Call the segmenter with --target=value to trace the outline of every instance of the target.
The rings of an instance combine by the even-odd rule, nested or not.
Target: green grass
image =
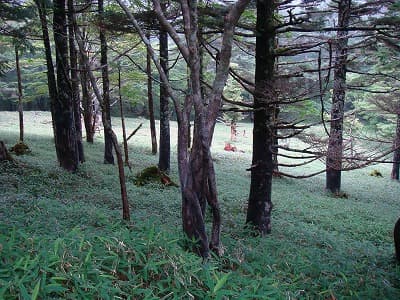
[[[400,183],[391,181],[389,166],[380,165],[343,174],[343,189],[348,195],[348,199],[332,197],[324,191],[324,174],[306,180],[274,179],[272,192],[274,205],[272,234],[264,238],[252,237],[243,228],[250,178],[246,170],[251,164],[251,124],[240,124],[239,130],[246,129],[246,137],[240,136],[235,146],[244,153],[231,153],[223,151],[224,142],[229,138],[229,127],[218,124],[213,145],[220,203],[223,218],[222,237],[225,253],[221,258],[214,257],[205,263],[197,256],[185,250],[180,217],[180,189],[153,184],[139,187],[133,185],[135,174],[144,168],[157,163],[157,157],[151,155],[147,120],[127,119],[127,125],[131,131],[142,121],[145,125],[129,142],[130,157],[133,164],[132,172],[126,169],[132,223],[121,222],[122,216],[117,167],[103,164],[102,136],[97,136],[94,145],[85,144],[86,162],[75,175],[64,172],[57,166],[49,113],[26,112],[25,116],[26,124],[26,141],[33,153],[16,158],[20,164],[1,163],[0,171],[0,299],[270,299],[353,299],[400,299],[400,266],[395,263],[392,236],[393,226],[400,214]],[[0,112],[0,138],[10,147],[18,140],[17,113]],[[301,174],[321,168],[320,163],[291,172]],[[176,159],[173,153],[171,178],[178,183]],[[368,175],[372,168],[378,169],[385,177],[377,178]],[[176,124],[172,123],[172,148],[176,149]],[[119,119],[113,119],[115,129],[120,137]]]

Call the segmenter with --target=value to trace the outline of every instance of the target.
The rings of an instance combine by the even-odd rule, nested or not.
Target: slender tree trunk
[[[82,54],[79,55],[80,61],[79,65],[81,70],[80,75],[82,94],[82,100],[83,116],[86,135],[86,140],[89,144],[94,142],[95,127],[94,124],[95,120],[94,107],[93,99],[91,91],[91,87],[87,69],[83,61]]]
[[[106,39],[105,30],[101,23],[100,25],[100,33],[101,55],[101,64],[102,72],[103,90],[102,113],[103,125],[107,122],[112,129],[111,120],[110,92],[109,83],[108,63],[107,52],[107,43]],[[112,137],[110,132],[104,127],[105,144],[104,159],[104,164],[114,164],[114,159],[112,151],[113,145]],[[98,11],[100,19],[102,23],[104,11],[103,0],[98,0]]]
[[[20,135],[19,139],[22,143],[24,140],[24,127],[23,114],[22,89],[22,85],[21,72],[19,58],[19,50],[17,45],[15,45],[15,54],[16,68],[18,87],[18,105],[19,121],[19,125]]]
[[[73,25],[73,19],[74,7],[73,0],[68,0],[68,20],[69,42],[70,60],[70,64],[71,72],[70,70],[72,92],[73,110],[75,122],[76,140],[77,150],[79,162],[83,163],[85,161],[84,154],[84,150],[82,140],[82,130],[80,100],[79,78],[78,73],[78,57],[76,48],[75,43],[75,37]]]
[[[120,188],[122,204],[123,219],[129,221],[130,219],[130,213],[126,187],[125,173],[123,164],[122,153],[116,136],[106,119],[104,125],[106,132],[107,130],[112,139],[112,144],[116,153],[119,173]],[[76,20],[74,17],[73,23],[76,37],[80,53],[88,76],[95,95],[99,103],[103,100],[99,90],[97,86],[96,79],[93,74],[90,68],[89,60],[85,52],[85,50],[79,29],[76,22]]]
[[[156,130],[155,121],[154,108],[154,104],[152,90],[152,76],[151,63],[151,59],[148,49],[147,52],[147,63],[146,67],[147,79],[147,86],[148,104],[148,108],[150,125],[151,139],[152,149],[152,153],[153,155],[157,154],[157,143]],[[146,34],[147,38],[150,39],[150,34]]]
[[[169,101],[168,92],[163,84],[160,84],[160,129],[159,162],[158,166],[161,171],[168,173],[170,169],[170,137],[169,114],[170,116],[169,107]],[[168,78],[168,61],[169,57],[168,52],[168,34],[162,26],[160,26],[159,38],[160,48],[160,64],[166,75]],[[165,9],[166,2],[162,2],[162,8]]]
[[[125,165],[130,166],[129,161],[128,147],[127,140],[125,122],[123,108],[122,98],[121,91],[121,70],[119,66],[118,71],[118,88],[119,94],[120,114],[121,120],[123,135],[124,154],[125,156]]]
[[[276,4],[276,0],[269,0],[265,1],[257,0],[256,47],[256,61],[254,105],[253,150],[251,173],[251,182],[246,223],[250,225],[262,235],[266,234],[271,232],[271,216],[272,206],[271,193],[273,169],[274,168],[272,151],[274,142],[274,134],[273,119],[274,107],[273,103],[276,102],[276,94],[274,90],[274,82],[275,60],[274,52],[276,38],[274,22],[274,12]]]
[[[339,193],[341,188],[341,176],[343,149],[343,125],[344,107],[346,87],[346,74],[347,54],[348,32],[344,30],[337,31],[336,50],[334,73],[334,81],[331,113],[330,132],[326,163],[326,188],[333,193]],[[338,3],[338,27],[343,28],[347,28],[349,25],[351,0],[340,0]]]
[[[54,136],[56,153],[58,162],[60,159],[60,153],[58,148],[56,144],[57,138],[56,124],[55,122],[56,118],[55,113],[55,104],[58,98],[57,91],[57,85],[54,68],[52,57],[52,53],[50,43],[47,20],[45,3],[44,0],[34,0],[37,6],[41,24],[45,53],[47,70],[48,90],[49,90],[50,104],[52,119],[53,132]]]
[[[65,0],[58,0],[53,2],[54,4],[53,28],[54,34],[54,41],[56,50],[57,78],[57,92],[58,98],[55,104],[55,120],[57,136],[56,137],[56,147],[58,147],[60,156],[60,166],[69,171],[76,171],[79,163],[76,140],[75,120],[74,119],[72,92],[71,82],[69,76],[68,48],[67,29],[65,5]]]
[[[391,176],[391,178],[395,180],[399,180],[400,157],[400,108],[398,108],[397,117],[396,135],[394,140],[393,147],[394,147],[393,160]]]

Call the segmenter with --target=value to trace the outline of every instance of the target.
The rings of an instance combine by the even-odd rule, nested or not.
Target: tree
[[[148,106],[148,110],[150,126],[151,139],[152,149],[152,154],[156,155],[157,151],[157,145],[156,128],[155,124],[154,107],[153,92],[151,62],[151,57],[148,50],[146,50],[146,64],[147,82],[147,86]],[[147,33],[146,37],[150,40],[150,35],[151,34]]]
[[[273,52],[275,48],[276,37],[274,19],[274,12],[276,4],[274,0],[263,1],[259,0],[257,4],[256,45],[256,61],[255,82],[254,105],[253,151],[251,171],[251,181],[246,222],[251,225],[262,234],[270,233],[271,229],[271,213],[272,209],[271,192],[273,167],[272,150],[274,142],[273,132],[274,133],[272,120],[274,111],[274,104],[277,100],[274,88],[275,56]]]
[[[335,43],[335,52],[334,75],[332,102],[331,114],[330,131],[326,162],[326,188],[333,193],[339,193],[341,185],[341,176],[343,149],[343,126],[344,108],[346,88],[346,75],[347,55],[348,33],[345,29],[349,26],[351,0],[340,0],[338,3],[338,26],[340,29],[337,33],[337,37]]]
[[[112,129],[111,124],[106,120],[108,119],[103,119],[103,123],[105,131],[111,136],[112,144],[114,148],[117,158],[118,171],[120,184],[120,191],[122,203],[122,216],[124,220],[129,221],[130,219],[130,212],[128,198],[127,194],[125,174],[122,153],[116,136]],[[75,16],[73,13],[73,26],[76,39],[81,57],[83,63],[95,95],[97,99],[101,106],[103,106],[102,102],[104,99],[101,94],[96,82],[96,79],[90,67],[89,59],[85,52],[84,41],[83,43],[82,34],[79,29]]]
[[[80,84],[80,80],[78,74],[78,55],[75,43],[75,35],[73,25],[73,19],[74,7],[73,0],[68,0],[68,24],[69,42],[70,64],[71,90],[73,106],[73,112],[75,121],[76,141],[78,157],[79,162],[83,163],[85,159],[84,154],[82,139],[81,107],[80,90],[79,88]]]
[[[57,81],[57,100],[54,104],[55,129],[56,133],[55,142],[57,150],[58,148],[60,166],[69,171],[76,171],[79,163],[79,159],[76,134],[74,110],[74,106],[71,87],[71,82],[69,74],[68,47],[67,22],[66,21],[65,0],[55,0],[54,3],[53,27],[56,59]]]
[[[240,0],[233,5],[224,17],[224,32],[221,43],[220,52],[220,58],[212,88],[206,98],[201,97],[200,65],[198,35],[198,16],[197,1],[182,1],[181,6],[184,28],[184,41],[167,20],[158,1],[153,0],[154,10],[159,20],[174,41],[188,66],[190,87],[184,97],[183,103],[179,102],[146,36],[133,15],[121,0],[116,0],[120,5],[139,34],[151,54],[154,63],[159,71],[161,79],[168,92],[174,104],[178,125],[178,165],[182,198],[182,212],[183,230],[189,238],[198,241],[197,250],[202,257],[208,257],[210,249],[221,254],[220,241],[220,227],[221,219],[217,196],[215,172],[210,150],[214,129],[221,104],[221,97],[228,75],[234,29],[249,0]],[[205,229],[205,213],[206,203],[210,204],[213,216],[210,243]],[[188,126],[192,109],[194,109],[194,124],[193,143],[191,151],[187,148],[188,142]]]
[[[15,59],[17,76],[18,88],[18,103],[19,123],[20,136],[19,138],[20,142],[24,142],[24,130],[23,111],[23,96],[22,92],[23,90],[22,85],[21,72],[19,58],[19,48],[18,44],[15,44]]]
[[[103,125],[106,121],[111,128],[111,116],[110,95],[109,78],[108,69],[107,46],[107,42],[104,28],[101,23],[99,29],[100,34],[101,58],[100,62],[101,62],[103,89],[102,113]],[[114,159],[112,151],[113,145],[112,137],[111,132],[104,127],[105,146],[104,155],[104,163],[109,164],[114,164]],[[98,11],[101,22],[103,22],[104,16],[104,11],[103,0],[98,0]]]
[[[160,170],[164,172],[168,173],[170,169],[170,132],[169,119],[170,117],[168,93],[163,82],[160,85],[160,123],[159,156],[159,161],[158,165]],[[160,24],[159,37],[160,64],[165,74],[168,79],[168,61],[169,57],[168,52],[168,34],[162,24]],[[162,11],[165,11],[166,7],[166,1],[162,1],[161,4]]]

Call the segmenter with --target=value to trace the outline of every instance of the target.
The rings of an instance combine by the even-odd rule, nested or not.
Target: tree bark
[[[346,88],[346,73],[347,55],[348,33],[346,30],[341,30],[337,32],[335,56],[334,75],[334,81],[331,112],[330,133],[328,144],[326,163],[326,188],[333,193],[339,193],[341,188],[341,176],[343,149],[343,125],[344,107]],[[343,28],[347,28],[349,25],[351,0],[340,0],[338,3],[338,27]]]
[[[68,22],[69,40],[70,62],[70,68],[71,84],[72,92],[73,110],[75,122],[76,140],[77,150],[79,163],[83,163],[85,161],[84,154],[84,150],[82,140],[82,133],[81,112],[80,103],[81,105],[79,84],[78,67],[78,57],[75,42],[75,37],[73,25],[73,19],[74,7],[73,0],[68,0]]]
[[[129,204],[127,195],[125,175],[122,156],[121,150],[119,146],[117,138],[110,125],[107,121],[104,124],[105,129],[110,135],[112,139],[112,144],[116,153],[119,173],[120,188],[122,204],[123,215],[123,219],[129,221],[130,219]],[[102,97],[96,83],[96,79],[92,72],[90,68],[89,60],[85,52],[85,50],[79,29],[76,22],[76,20],[74,17],[73,24],[78,46],[84,64],[92,87],[95,95],[100,104],[102,100]]]
[[[123,105],[121,91],[121,70],[119,66],[118,71],[118,84],[119,98],[120,112],[121,122],[123,134],[124,155],[125,159],[125,165],[130,166],[129,161],[128,147],[127,140],[125,122],[123,109]]]
[[[96,117],[94,113],[94,106],[93,99],[91,91],[91,87],[89,78],[87,68],[83,61],[82,55],[80,53],[79,57],[80,61],[79,66],[80,64],[80,75],[82,94],[82,100],[83,116],[86,135],[86,140],[89,144],[94,142],[95,127]]]
[[[6,161],[11,161],[13,160],[11,156],[8,152],[7,148],[4,142],[2,141],[0,141],[0,162],[3,161],[8,160]]]
[[[221,105],[222,92],[227,80],[235,25],[250,0],[240,0],[233,5],[224,19],[224,32],[221,44],[221,58],[217,70],[212,90],[207,99],[203,99],[201,95],[199,47],[197,34],[198,26],[197,1],[182,1],[181,5],[186,43],[182,40],[180,36],[168,22],[163,13],[158,0],[153,0],[154,9],[159,21],[174,41],[188,65],[190,77],[190,86],[183,104],[178,101],[165,73],[156,58],[154,51],[135,18],[121,0],[116,0],[127,15],[151,54],[154,63],[160,73],[160,77],[174,104],[178,122],[178,165],[182,196],[182,214],[183,228],[186,235],[191,239],[198,241],[197,246],[198,253],[204,257],[208,257],[210,248],[220,254],[220,219],[214,170],[210,152],[210,147],[217,116]],[[206,200],[211,207],[213,215],[213,223],[211,235],[211,241],[209,245],[205,227],[203,204]],[[188,152],[188,127],[191,111],[194,106],[195,114],[192,151]]]
[[[111,118],[110,93],[109,82],[108,64],[107,51],[107,44],[104,26],[100,25],[100,32],[99,36],[101,47],[101,60],[100,58],[102,72],[103,92],[102,111],[103,126],[106,121],[112,129]],[[104,160],[104,164],[114,164],[114,159],[112,151],[113,145],[112,137],[110,131],[106,130],[105,125],[104,128],[105,143]],[[98,0],[98,11],[101,23],[103,22],[104,12],[103,0]]]
[[[274,167],[272,150],[274,142],[274,128],[273,124],[274,104],[277,98],[274,89],[275,56],[273,52],[275,48],[276,37],[274,19],[274,12],[276,5],[276,0],[267,0],[265,1],[257,0],[256,43],[256,60],[255,83],[254,106],[253,149],[251,172],[251,181],[246,222],[262,235],[266,234],[271,232],[271,218],[272,204],[271,195],[273,168]]]
[[[65,5],[65,0],[56,0],[54,4],[53,29],[54,33],[54,41],[56,50],[57,80],[57,93],[58,97],[54,108],[55,112],[56,138],[56,147],[58,148],[60,156],[59,157],[60,166],[69,171],[77,171],[79,160],[77,149],[75,123],[73,108],[72,90],[71,83],[69,76],[68,49],[67,29]]]
[[[395,254],[397,262],[400,263],[400,217],[395,224],[393,233],[395,250]]]
[[[19,58],[19,50],[18,45],[15,45],[15,53],[16,71],[17,75],[18,93],[18,103],[19,123],[19,132],[20,136],[19,139],[22,143],[24,140],[24,127],[23,112],[23,108],[22,95],[23,97],[22,90],[22,85],[21,72]]]
[[[148,108],[150,127],[151,136],[152,152],[153,155],[157,154],[157,145],[156,128],[155,124],[154,105],[152,90],[153,90],[152,85],[152,78],[151,61],[151,57],[149,52],[147,49],[147,63],[146,67],[147,79],[147,86],[148,104]],[[147,34],[147,38],[150,39],[150,34]]]
[[[166,173],[169,173],[170,167],[170,137],[169,114],[170,116],[169,107],[169,101],[168,92],[165,87],[165,86],[162,82],[160,85],[160,133],[159,144],[159,162],[158,166],[160,170]],[[168,79],[168,61],[169,57],[168,52],[168,34],[161,24],[160,28],[159,37],[160,65]],[[165,1],[161,3],[163,11],[165,9],[166,3]]]
[[[48,88],[49,92],[51,113],[52,117],[52,124],[53,130],[54,140],[57,141],[57,135],[55,119],[56,119],[55,112],[55,104],[58,98],[57,91],[57,85],[54,68],[52,57],[52,54],[48,29],[47,19],[46,12],[46,8],[44,0],[35,0],[36,5],[38,9],[39,16],[41,24],[43,40],[45,52],[47,71]],[[60,161],[60,155],[58,147],[55,142],[55,145],[57,160]]]
[[[400,109],[399,107],[397,114],[396,137],[395,135],[393,146],[394,150],[393,155],[393,162],[392,167],[391,178],[395,180],[399,180],[400,156]]]

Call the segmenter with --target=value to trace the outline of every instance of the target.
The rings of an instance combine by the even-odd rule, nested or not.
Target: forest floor
[[[213,257],[206,262],[186,250],[181,226],[179,189],[155,183],[138,187],[134,185],[135,175],[146,167],[157,164],[157,157],[151,154],[148,120],[142,119],[126,119],[129,132],[143,121],[144,125],[128,143],[132,172],[125,168],[131,213],[131,223],[121,221],[122,216],[117,167],[103,164],[103,134],[97,134],[94,145],[85,143],[86,161],[75,174],[66,173],[57,166],[53,141],[50,114],[43,112],[25,112],[25,140],[33,152],[27,155],[16,157],[18,164],[0,163],[0,299],[276,299],[400,299],[400,266],[395,263],[392,231],[400,212],[400,183],[390,180],[390,166],[379,165],[343,174],[343,190],[348,198],[334,198],[324,190],[325,178],[323,174],[312,178],[300,180],[274,177],[272,196],[274,207],[272,214],[272,233],[264,238],[251,236],[244,229],[244,225],[250,178],[247,169],[251,163],[251,124],[239,124],[239,134],[235,144],[239,152],[223,151],[224,144],[230,137],[230,128],[218,123],[213,146],[213,153],[217,173],[218,191],[223,221],[221,237],[225,252],[222,257]],[[0,138],[10,147],[18,141],[18,114],[13,112],[0,112]],[[175,152],[176,146],[176,124],[172,122],[172,153],[171,178],[178,183]],[[296,174],[310,173],[323,167],[320,162],[311,166],[289,171]],[[383,178],[368,176],[374,168],[383,174]],[[117,134],[121,136],[119,119],[113,119]]]

